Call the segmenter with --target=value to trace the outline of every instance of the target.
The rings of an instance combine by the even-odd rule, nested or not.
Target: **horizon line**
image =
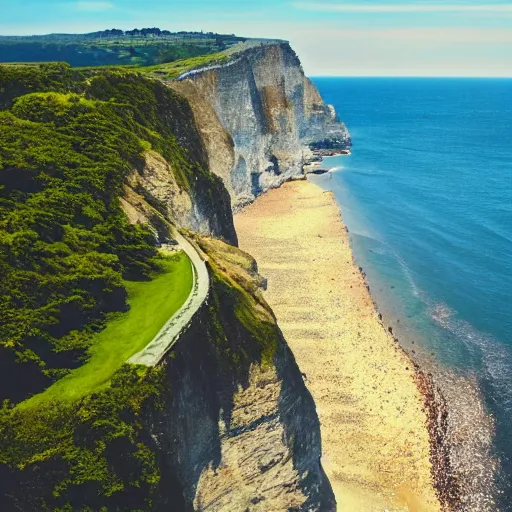
[[[450,4],[446,5],[433,3],[427,4],[383,4],[365,5],[350,3],[339,4],[319,3],[308,1],[300,1],[296,2],[291,2],[291,6],[298,10],[314,12],[365,13],[369,14],[388,13],[421,13],[430,12],[459,13],[463,12],[472,13],[512,13],[512,5],[508,4]]]
[[[447,79],[512,79],[512,75],[437,75],[351,75],[336,75],[314,74],[308,74],[308,78],[403,78],[407,79],[414,78],[429,78],[436,79],[440,78]]]

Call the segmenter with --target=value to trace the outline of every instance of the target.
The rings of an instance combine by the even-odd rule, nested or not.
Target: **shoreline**
[[[431,378],[420,370],[383,323],[370,292],[363,269],[355,264],[340,209],[331,193],[308,181],[294,181],[266,193],[234,217],[241,248],[256,256],[261,272],[269,280],[269,290],[265,295],[294,354],[317,406],[321,423],[324,456],[322,461],[341,509],[356,511],[391,509],[423,511],[450,510],[455,504],[454,483],[449,477],[445,430],[446,408]],[[295,274],[306,276],[302,281],[315,289],[308,309],[299,293],[289,301],[285,295],[296,288],[293,283],[285,284]],[[315,288],[315,269],[317,257],[329,254],[332,271],[323,267],[319,273],[327,280]],[[285,257],[291,268],[279,259],[285,245],[289,254],[297,254],[299,258]],[[317,306],[333,318],[332,324],[323,322]],[[301,224],[310,225],[301,232]],[[326,370],[333,364],[335,372]],[[317,353],[322,342],[322,354]]]
[[[383,317],[373,296],[363,267],[357,265],[353,257],[353,263],[360,273],[374,306],[375,311],[378,315],[381,326],[391,334],[398,348],[413,366],[415,383],[423,398],[427,417],[426,425],[430,440],[430,451],[431,473],[435,490],[443,512],[454,512],[458,510],[461,504],[461,486],[453,471],[450,456],[450,442],[448,436],[449,425],[448,420],[449,408],[441,389],[435,383],[432,373],[423,370],[420,365],[402,346],[398,337],[393,331],[392,327],[385,325]],[[348,234],[350,230],[345,225],[345,229]]]

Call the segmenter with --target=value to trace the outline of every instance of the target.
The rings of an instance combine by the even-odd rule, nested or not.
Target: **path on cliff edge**
[[[172,236],[179,243],[179,247],[187,254],[192,265],[193,271],[193,283],[191,292],[182,307],[172,316],[149,344],[142,350],[129,359],[127,363],[149,366],[156,366],[171,349],[178,340],[180,335],[189,324],[195,314],[206,300],[209,292],[209,274],[205,263],[192,244],[175,229],[173,229]]]

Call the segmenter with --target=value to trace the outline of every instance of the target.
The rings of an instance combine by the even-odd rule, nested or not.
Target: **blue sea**
[[[316,78],[314,82],[327,102],[335,106],[339,116],[347,125],[353,140],[352,155],[328,158],[323,161],[333,172],[313,179],[334,193],[350,232],[355,261],[364,269],[374,298],[386,324],[392,326],[405,350],[427,371],[432,373],[448,402],[452,467],[463,487],[463,511],[512,511],[512,79],[371,78]]]

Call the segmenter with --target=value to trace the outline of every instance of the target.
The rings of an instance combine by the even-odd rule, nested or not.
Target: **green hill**
[[[0,63],[61,62],[66,62],[73,66],[115,66],[119,65],[144,66],[159,64],[209,54],[218,53],[246,39],[230,35],[195,32],[184,32],[174,33],[154,28],[129,31],[125,32],[116,29],[88,34],[54,34],[38,36],[0,36]]]
[[[221,185],[176,141],[175,130],[183,125],[180,116],[187,112],[185,100],[159,82],[128,71],[77,71],[63,63],[31,66],[0,66],[0,251],[0,366],[0,397],[18,402],[42,390],[85,362],[91,345],[112,314],[128,309],[127,281],[147,281],[161,268],[161,257],[157,255],[155,234],[146,225],[130,225],[118,201],[128,174],[144,165],[144,153],[150,149],[158,152],[176,169],[178,182],[186,189],[193,183],[206,189]]]
[[[0,396],[4,404],[0,409],[0,510],[106,510],[105,503],[114,510],[146,510],[160,477],[151,441],[142,432],[138,417],[148,402],[157,400],[162,388],[161,369],[127,365],[125,360],[145,346],[188,297],[192,284],[192,268],[183,252],[170,257],[161,255],[157,250],[159,234],[144,224],[131,224],[120,205],[127,176],[145,165],[144,155],[150,150],[163,156],[176,174],[175,180],[183,190],[190,191],[197,187],[213,198],[222,196],[223,186],[202,164],[201,151],[182,147],[176,134],[198,137],[187,101],[163,84],[128,69],[75,69],[62,64],[0,65]],[[78,494],[83,505],[78,508],[72,504]]]

